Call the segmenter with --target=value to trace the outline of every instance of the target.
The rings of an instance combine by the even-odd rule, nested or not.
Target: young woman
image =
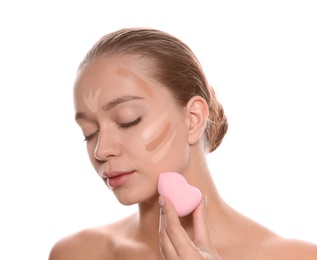
[[[317,247],[310,243],[285,239],[237,212],[224,202],[218,193],[207,165],[205,154],[215,150],[220,144],[227,130],[227,121],[223,110],[207,80],[197,59],[190,49],[178,39],[161,31],[142,28],[131,28],[117,31],[104,36],[90,50],[80,65],[74,87],[74,100],[77,124],[81,127],[87,143],[87,149],[90,160],[96,172],[123,205],[139,204],[139,209],[137,213],[115,223],[83,231],[65,238],[56,243],[50,254],[50,260],[109,259],[192,259],[234,259],[252,260],[259,259],[317,259]],[[159,196],[157,187],[159,174],[167,171],[173,171],[182,174],[188,183],[198,188],[203,195],[203,199],[193,213],[179,219],[173,206],[167,198]]]

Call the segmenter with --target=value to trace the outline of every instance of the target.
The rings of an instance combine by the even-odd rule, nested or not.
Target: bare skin
[[[137,213],[113,224],[82,231],[78,233],[63,239],[56,244],[51,253],[50,260],[69,259],[69,260],[108,259],[151,259],[155,260],[160,259],[158,231],[159,229],[159,209],[157,208],[156,216],[152,216],[156,221],[146,226],[140,223],[140,219]],[[288,259],[316,259],[317,253],[317,249],[315,245],[300,241],[288,240],[281,237],[243,216],[226,205],[224,205],[223,210],[221,214],[227,215],[216,225],[210,224],[217,222],[216,218],[208,217],[208,223],[211,234],[210,238],[220,258],[209,258],[216,259],[233,260],[237,259],[254,260],[269,259],[273,260]],[[192,235],[192,230],[190,216],[186,219],[182,219],[181,221],[187,232]],[[170,215],[177,222],[177,217],[174,213]],[[179,259],[177,258],[166,258],[169,259]]]
[[[75,107],[77,114],[77,120],[85,135],[92,136],[87,143],[88,154],[94,168],[122,204],[139,204],[139,211],[131,216],[112,224],[85,230],[67,237],[57,242],[50,253],[49,260],[128,259],[166,260],[187,259],[234,260],[241,259],[246,260],[317,259],[317,246],[306,242],[285,239],[237,212],[223,201],[216,188],[206,161],[202,135],[208,116],[208,109],[201,97],[193,97],[185,108],[178,108],[167,90],[157,82],[153,82],[144,68],[148,61],[133,57],[110,58],[106,57],[92,64],[80,72],[75,84]],[[159,172],[171,170],[181,172],[188,182],[198,188],[207,199],[203,199],[192,214],[179,219],[172,204],[165,198],[161,197],[158,203],[157,182]],[[168,111],[168,123],[170,133],[177,132],[170,149],[162,154],[158,162],[151,160],[159,148],[147,149],[150,141],[157,140],[157,137],[146,139],[142,135],[164,111]],[[111,186],[111,181],[106,178],[110,171],[120,170],[133,173],[128,181],[115,187]],[[94,96],[98,90],[98,107],[93,111],[84,99],[90,93]],[[139,98],[114,105],[104,107],[124,94]],[[127,129],[122,130],[122,124],[136,119],[141,115],[142,121]],[[165,138],[161,137],[162,146],[168,140],[166,131]],[[158,128],[157,136],[161,136]],[[134,68],[131,73],[128,68]]]

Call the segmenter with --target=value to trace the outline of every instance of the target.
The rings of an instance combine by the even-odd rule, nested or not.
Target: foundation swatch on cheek
[[[168,138],[164,144],[151,158],[151,162],[156,164],[157,163],[161,161],[166,155],[171,148],[171,147],[176,135],[176,130],[175,130],[172,135]]]
[[[162,160],[169,150],[171,146],[176,134],[176,129],[171,134],[171,124],[168,120],[169,112],[165,110],[157,119],[157,120],[144,130],[142,134],[142,139],[146,140],[150,139],[150,141],[145,147],[148,152],[154,152],[154,154],[151,158],[152,163],[157,163]]]
[[[167,136],[171,127],[170,123],[168,122],[164,127],[160,134],[153,140],[149,143],[145,147],[147,151],[152,151],[156,149],[162,142]]]
[[[87,107],[92,113],[96,113],[98,109],[98,100],[101,93],[102,88],[100,87],[95,90],[96,91],[89,90],[89,92],[85,94],[84,98],[84,102]]]
[[[164,111],[153,123],[142,132],[142,137],[145,141],[146,140],[155,135],[159,129],[161,129],[164,125],[165,124],[169,114],[168,111]]]

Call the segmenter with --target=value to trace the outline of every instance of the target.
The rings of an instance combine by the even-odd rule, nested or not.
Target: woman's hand
[[[159,238],[160,240],[160,251],[161,259],[170,260],[174,260],[178,259],[185,260],[198,260],[202,259],[207,260],[219,260],[221,259],[212,244],[210,237],[206,212],[206,198],[203,198],[198,207],[194,210],[193,215],[194,237],[194,241],[191,241],[181,224],[174,207],[170,201],[167,198],[160,196],[159,201],[161,207],[160,212]]]

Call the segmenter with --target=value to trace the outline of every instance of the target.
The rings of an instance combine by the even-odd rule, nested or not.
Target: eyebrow
[[[104,111],[108,111],[112,109],[118,105],[120,104],[134,100],[137,100],[144,99],[144,98],[137,96],[122,96],[120,97],[115,99],[105,104],[102,108]]]
[[[120,104],[134,100],[140,100],[144,99],[143,97],[126,95],[127,96],[122,96],[114,99],[102,106],[102,110],[107,111],[111,110],[112,109]],[[89,116],[85,113],[81,112],[76,112],[75,119],[76,121],[80,119],[87,119],[88,117]]]

